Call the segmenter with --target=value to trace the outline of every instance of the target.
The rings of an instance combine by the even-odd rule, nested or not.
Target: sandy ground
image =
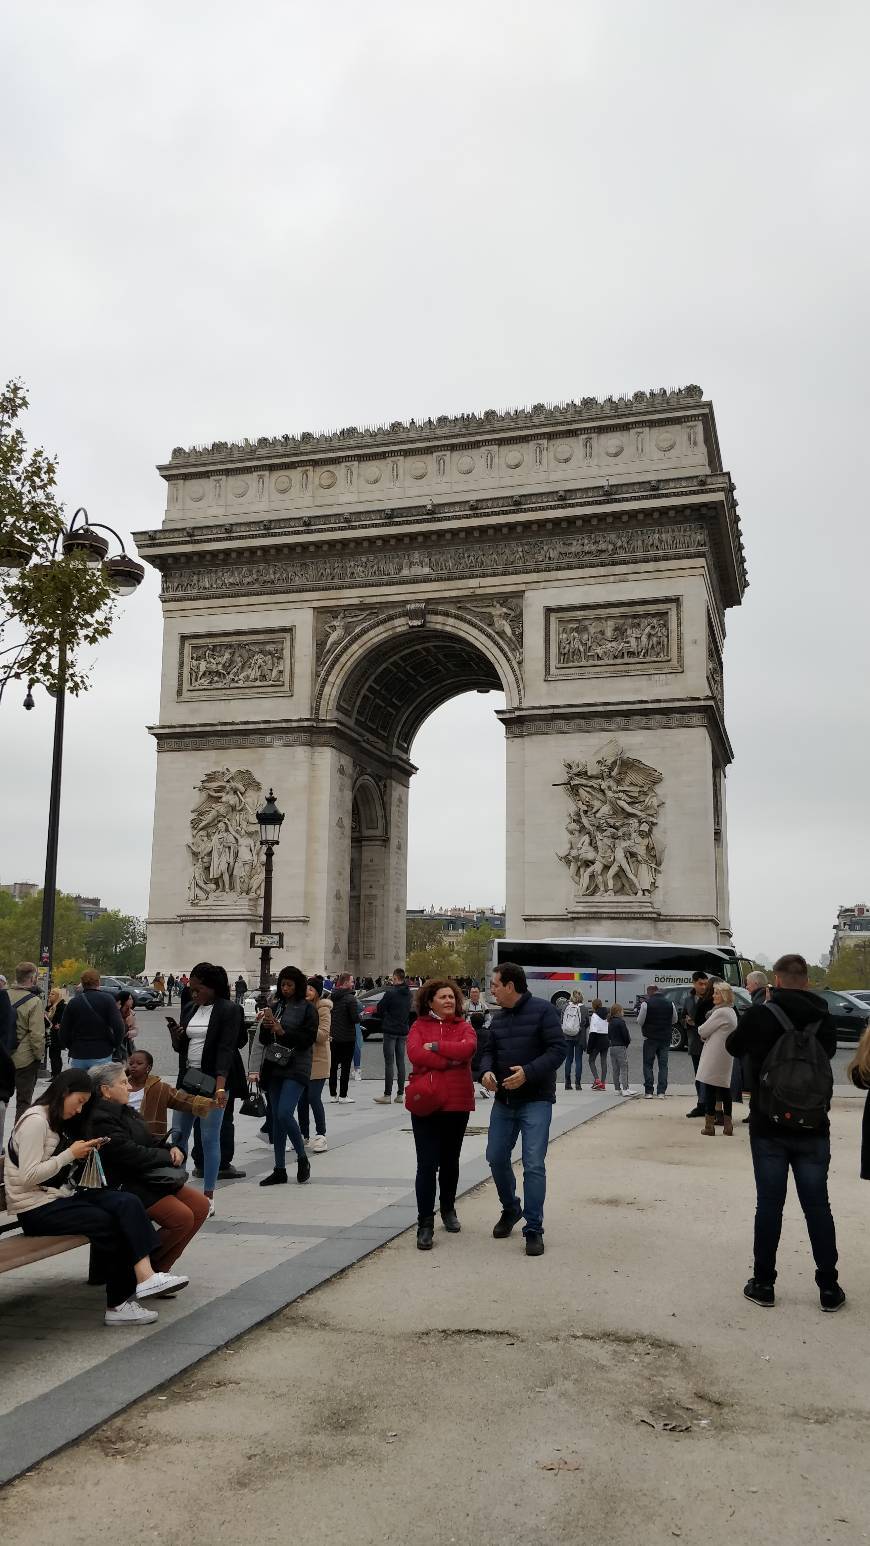
[[[802,1218],[790,1196],[781,1251],[777,1308],[760,1312],[741,1297],[750,1262],[753,1195],[746,1129],[705,1141],[681,1101],[631,1102],[589,1123],[552,1146],[545,1258],[525,1259],[521,1238],[491,1240],[497,1206],[489,1184],[461,1202],[462,1236],[438,1234],[432,1254],[417,1253],[409,1233],[8,1488],[0,1505],[0,1537],[16,1546],[176,1540],[363,1546],[394,1542],[540,1546],[579,1541],[620,1546],[739,1542],[855,1543],[870,1540],[866,1451],[870,1428],[870,1356],[866,1331],[870,1306],[869,1186],[857,1180],[861,1102],[835,1101],[832,1187],[848,1306],[835,1317],[820,1314]]]

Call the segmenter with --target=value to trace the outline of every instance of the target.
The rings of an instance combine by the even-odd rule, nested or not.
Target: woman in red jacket
[[[437,1176],[439,1185],[441,1217],[446,1231],[456,1234],[461,1228],[455,1209],[461,1148],[470,1112],[476,1109],[470,1063],[477,1049],[477,1035],[468,1021],[463,1018],[464,997],[457,983],[449,979],[429,979],[417,993],[417,1017],[408,1035],[407,1054],[412,1070],[404,1101],[410,1112],[417,1156],[416,1192],[418,1208],[417,1248],[429,1251],[434,1244],[434,1214]],[[437,1099],[437,1109],[426,1115],[417,1115],[414,1102],[419,1089],[428,1100]]]

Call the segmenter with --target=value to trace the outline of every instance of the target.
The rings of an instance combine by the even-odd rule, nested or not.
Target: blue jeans
[[[353,1068],[358,1071],[361,1067],[363,1042],[362,1026],[358,1023],[355,1029],[355,1041],[353,1057]]]
[[[526,1222],[523,1233],[542,1233],[546,1182],[545,1162],[553,1107],[549,1100],[537,1100],[511,1107],[496,1099],[492,1104],[486,1155],[503,1210],[509,1213],[523,1212]],[[519,1136],[522,1140],[522,1151],[524,1205],[519,1205],[511,1156]]]
[[[787,1191],[789,1167],[793,1173],[799,1201],[805,1218],[816,1269],[816,1283],[821,1288],[834,1286],[837,1282],[837,1250],[835,1228],[828,1197],[827,1182],[830,1160],[830,1139],[824,1135],[813,1138],[785,1134],[775,1137],[762,1137],[749,1134],[757,1192],[754,1239],[754,1276],[760,1283],[772,1285],[776,1279],[776,1257],[781,1233],[782,1217]]]
[[[88,1070],[93,1067],[105,1065],[111,1061],[111,1054],[104,1055],[91,1058],[70,1058],[68,1067],[83,1070]]]
[[[326,1079],[312,1079],[303,1091],[298,1104],[297,1119],[304,1140],[309,1139],[309,1111],[313,1113],[316,1132],[319,1136],[326,1136],[326,1118],[323,1103],[322,1094]]]
[[[286,1146],[288,1138],[299,1159],[306,1159],[303,1137],[295,1115],[300,1099],[307,1087],[295,1079],[270,1080],[274,1156],[276,1169],[284,1169],[286,1164]]]
[[[669,1043],[644,1037],[642,1051],[644,1087],[646,1095],[653,1093],[654,1064],[658,1059],[658,1080],[656,1093],[663,1094],[667,1091],[668,1075]]]
[[[223,1108],[217,1107],[205,1117],[199,1119],[203,1156],[203,1191],[210,1194],[214,1192],[221,1161],[220,1136],[224,1113]],[[177,1112],[173,1114],[172,1129],[172,1143],[183,1150],[186,1158],[190,1138],[195,1118],[192,1112]]]
[[[566,1037],[566,1042],[568,1050],[565,1065],[565,1079],[566,1085],[571,1082],[572,1068],[576,1060],[576,1083],[579,1089],[582,1073],[582,1063],[583,1049],[580,1035],[574,1038]]]

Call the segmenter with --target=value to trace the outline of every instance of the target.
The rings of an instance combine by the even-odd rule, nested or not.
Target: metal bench
[[[4,1160],[0,1157],[0,1274],[89,1244],[87,1237],[79,1235],[59,1236],[28,1236],[21,1233],[17,1219],[6,1217],[6,1196],[3,1180]]]

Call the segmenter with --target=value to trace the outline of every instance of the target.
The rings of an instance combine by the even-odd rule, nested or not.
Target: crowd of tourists
[[[262,1120],[261,1134],[273,1149],[273,1170],[258,1183],[267,1188],[288,1184],[287,1149],[292,1148],[299,1185],[311,1180],[311,1157],[328,1147],[325,1097],[346,1105],[359,1031],[360,1005],[350,973],[330,979],[285,966],[249,1032],[241,1002],[248,985],[240,978],[232,991],[225,968],[202,961],[180,982],[180,1017],[166,1020],[179,1066],[174,1086],[153,1073],[153,1055],[136,1044],[131,1004],[101,989],[97,972],[84,972],[80,992],[65,1005],[51,994],[43,1004],[33,963],[23,962],[11,990],[0,984],[0,1146],[5,1105],[14,1095],[17,1116],[5,1150],[6,1203],[26,1236],[85,1235],[91,1242],[90,1282],[105,1284],[107,1325],[141,1325],[157,1319],[152,1300],[176,1296],[190,1280],[173,1269],[192,1238],[214,1213],[216,1181],[245,1176],[233,1166],[235,1105]],[[522,966],[503,962],[489,982],[492,1011],[478,985],[443,977],[412,987],[403,969],[396,968],[377,1007],[383,1035],[384,1092],[375,1103],[403,1103],[410,1115],[416,1154],[417,1248],[434,1248],[436,1210],[448,1235],[462,1230],[456,1208],[462,1146],[477,1094],[492,1100],[486,1154],[502,1209],[492,1236],[505,1240],[522,1222],[526,1256],[543,1256],[547,1151],[558,1080],[570,1091],[581,1089],[584,1053],[595,1089],[627,1096],[630,1034],[623,1007],[573,992],[563,1011],[531,994]],[[733,1102],[751,1094],[747,1122],[757,1192],[753,1273],[743,1293],[760,1308],[775,1304],[776,1259],[790,1170],[806,1220],[823,1311],[842,1307],[835,1228],[827,1191],[835,1030],[824,1001],[810,990],[805,959],[792,953],[775,963],[773,985],[758,971],[747,980],[753,1003],[738,1020],[729,985],[696,973],[685,1011],[698,1098],[688,1118],[703,1117],[702,1136],[733,1136]],[[668,1099],[668,1057],[676,1009],[653,983],[637,1007],[645,1099]],[[849,1069],[853,1083],[870,1091],[870,1033],[866,1034]],[[861,1175],[870,1180],[870,1094],[864,1112]],[[44,1054],[53,1074],[46,1091],[33,1099]],[[512,1159],[519,1142],[522,1174],[521,1197]],[[190,1148],[201,1191],[192,1185],[186,1162]]]

